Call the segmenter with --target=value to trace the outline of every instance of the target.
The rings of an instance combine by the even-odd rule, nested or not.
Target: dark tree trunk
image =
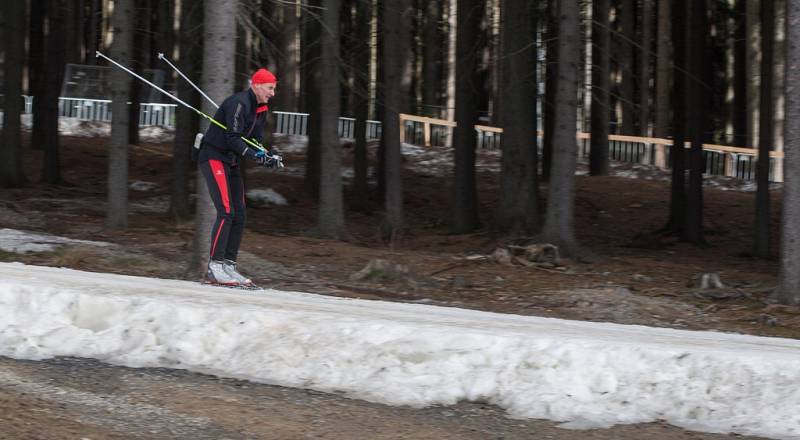
[[[354,44],[351,60],[354,70],[354,116],[356,120],[355,127],[354,174],[353,193],[351,205],[352,210],[364,212],[369,210],[368,166],[368,157],[366,133],[366,125],[369,114],[370,49],[369,41],[370,35],[370,25],[372,18],[372,11],[371,2],[356,0],[355,29],[356,44]]]
[[[320,48],[320,75],[326,80],[319,86],[319,107],[320,151],[320,184],[319,207],[317,227],[320,235],[340,239],[347,239],[347,232],[345,228],[341,177],[341,148],[338,133],[338,119],[340,112],[339,20],[341,4],[340,0],[325,0],[325,7],[322,11],[322,32],[319,40]]]
[[[688,100],[689,130],[691,141],[691,146],[689,158],[689,182],[687,196],[686,222],[684,232],[684,239],[695,244],[706,245],[703,233],[703,200],[702,175],[705,166],[703,156],[703,144],[706,138],[706,128],[708,124],[708,114],[711,109],[707,105],[709,98],[709,82],[706,68],[709,58],[707,49],[708,27],[706,0],[689,0],[691,5],[689,17],[689,27],[690,43],[688,47],[688,63],[690,78],[688,82]]]
[[[642,47],[638,49],[640,54],[639,61],[639,72],[638,76],[639,90],[639,134],[645,137],[649,136],[650,118],[651,109],[650,102],[650,92],[651,62],[653,58],[651,53],[654,12],[653,6],[655,0],[641,0],[641,24],[640,28],[641,36],[640,40]]]
[[[670,212],[668,222],[662,232],[673,233],[682,236],[685,227],[686,215],[685,159],[686,122],[687,58],[686,29],[687,9],[687,0],[674,0],[672,12],[672,35],[674,59],[673,76],[674,80],[672,100],[673,106],[672,118],[673,136],[673,144],[670,150],[670,156],[672,171],[670,205]]]
[[[622,106],[622,129],[621,133],[625,135],[632,135],[636,134],[637,120],[637,114],[635,94],[636,86],[636,79],[634,66],[636,65],[635,47],[636,35],[635,25],[636,21],[636,0],[621,0],[621,6],[619,10],[621,23],[621,39],[619,46],[621,50],[620,55],[620,66],[622,73],[622,79],[620,87]]]
[[[746,16],[746,0],[737,0],[734,15],[735,24],[734,47],[734,71],[733,78],[734,82],[733,111],[733,145],[743,147],[748,146],[749,135],[747,131],[748,126],[747,121],[747,65]]]
[[[58,113],[59,104],[58,100],[63,80],[65,64],[64,59],[65,54],[64,50],[65,12],[67,5],[65,0],[49,0],[47,4],[47,10],[48,30],[45,62],[43,68],[43,79],[46,83],[42,95],[42,110],[41,140],[44,153],[42,180],[48,184],[61,184],[58,124],[59,120]]]
[[[34,97],[32,105],[32,117],[33,121],[31,139],[31,145],[33,149],[42,150],[45,144],[45,127],[47,117],[44,113],[47,83],[44,79],[44,62],[46,55],[46,43],[45,24],[47,8],[52,4],[48,1],[32,1],[31,6],[29,26],[29,39],[28,62],[29,77],[28,94]]]
[[[385,166],[386,178],[384,199],[385,209],[385,219],[382,225],[382,239],[387,243],[394,244],[399,237],[403,226],[403,200],[401,172],[402,168],[399,123],[399,109],[407,96],[403,96],[400,89],[391,85],[400,83],[404,63],[400,59],[403,48],[400,38],[404,33],[400,30],[403,26],[402,11],[397,8],[406,5],[398,5],[392,2],[385,1],[381,3],[382,10],[381,21],[381,32],[383,36],[383,47],[380,55],[383,71],[383,118],[382,122],[383,138],[386,164]]]
[[[412,0],[388,0],[397,5],[392,5],[400,15],[401,25],[397,35],[399,47],[398,48],[399,60],[401,67],[401,76],[399,79],[399,86],[402,99],[398,110],[403,113],[411,113],[414,107],[415,93],[413,93],[412,84],[414,75],[413,70],[413,64],[414,54],[412,42],[412,26],[415,13],[415,9],[412,4]]]
[[[276,35],[280,56],[278,61],[280,68],[280,86],[274,99],[274,108],[279,111],[298,112],[298,98],[297,81],[299,65],[299,50],[297,37],[298,27],[298,21],[296,15],[296,0],[275,5],[279,30]]]
[[[609,144],[608,140],[610,117],[610,62],[609,45],[610,41],[609,18],[610,0],[592,0],[592,82],[591,123],[590,156],[589,165],[590,175],[607,175],[609,170]]]
[[[132,70],[139,75],[143,75],[145,67],[148,67],[148,61],[150,52],[150,18],[151,6],[149,0],[134,0],[135,9],[133,25],[133,44],[132,53],[133,55]],[[129,109],[128,142],[132,145],[139,145],[139,129],[141,104],[143,97],[148,96],[149,86],[145,86],[141,81],[132,81],[129,94],[130,105]]]
[[[440,0],[424,0],[425,9],[424,14],[422,60],[422,90],[424,115],[432,117],[441,117],[441,108],[439,100],[441,85],[441,55],[444,39],[440,29],[441,9]]]
[[[22,87],[22,73],[25,56],[24,49],[26,2],[22,1],[11,1],[4,6],[4,12],[2,32],[4,51],[3,74],[3,87],[2,92],[4,97],[2,133],[0,137],[0,187],[19,187],[26,182],[23,164],[23,152],[21,140],[21,123],[20,116],[23,110]]]
[[[171,192],[169,213],[176,218],[188,218],[191,213],[189,182],[189,177],[191,169],[191,154],[195,136],[199,129],[199,122],[197,114],[193,111],[183,106],[178,106],[176,110],[176,119],[175,142],[173,149],[173,154]],[[181,70],[195,82],[200,78],[199,72],[202,68],[202,3],[182,1],[180,15],[179,49]],[[198,109],[201,105],[200,96],[187,81],[178,78],[176,85],[178,98],[191,104]]]
[[[557,245],[563,257],[574,257],[578,252],[574,231],[575,174],[577,157],[576,126],[578,73],[580,60],[580,9],[579,0],[561,0],[559,4],[558,45],[558,81],[555,98],[556,112],[556,119],[553,140],[553,155],[552,172],[548,192],[547,210],[541,240]]]
[[[128,228],[128,156],[129,134],[128,125],[130,121],[128,102],[130,91],[131,75],[116,67],[112,67],[111,74],[112,116],[111,143],[109,151],[108,176],[108,187],[106,221],[107,226],[114,228]],[[110,49],[112,59],[129,66],[133,48],[135,7],[134,0],[120,0],[116,2],[112,21],[114,40]]]
[[[784,175],[780,253],[779,287],[772,294],[773,299],[785,304],[800,305],[800,221],[800,150],[800,3],[788,0],[786,11],[786,56],[784,89],[786,100],[786,116],[784,128],[784,153]]]
[[[542,176],[544,180],[549,180],[551,173],[553,149],[553,136],[555,129],[555,108],[556,106],[555,97],[558,81],[558,6],[556,0],[549,0],[547,4],[546,60],[546,66],[545,91],[543,107],[543,122],[544,126],[542,160]]]
[[[483,16],[485,2],[478,0],[458,0],[457,9],[456,78],[456,96],[455,119],[457,126],[454,130],[453,144],[455,157],[452,210],[451,215],[450,231],[454,233],[465,233],[475,230],[479,225],[477,194],[475,172],[476,137],[474,127],[478,120],[478,94],[481,88],[477,72],[479,54],[476,50],[479,44],[480,24]]]
[[[502,97],[503,136],[501,137],[502,163],[501,183],[495,229],[502,231],[518,230],[530,234],[537,232],[540,225],[538,179],[537,125],[536,102],[537,97],[536,58],[536,14],[529,0],[505,0],[503,4],[502,14],[505,29],[502,35],[503,84]]]
[[[775,6],[773,0],[761,0],[761,42],[762,50],[759,122],[759,141],[756,180],[757,180],[756,207],[753,253],[757,258],[768,258],[770,254],[770,202],[769,187],[770,151],[774,148],[773,117],[774,109],[773,94],[774,66],[775,56],[774,52],[775,36]]]
[[[62,43],[65,52],[64,57],[66,63],[74,63],[78,64],[83,61],[82,44],[82,38],[83,0],[67,0],[63,13],[66,15],[63,17],[64,23],[64,33],[61,35]]]
[[[654,136],[660,138],[666,138],[670,136],[670,110],[672,106],[670,101],[670,89],[672,81],[673,58],[672,47],[671,5],[669,1],[659,0],[657,16],[657,49],[655,95]]]
[[[84,43],[85,50],[84,57],[86,64],[93,65],[97,63],[96,51],[100,51],[100,41],[102,37],[102,0],[92,0],[87,3],[88,11],[85,24]]]
[[[306,191],[315,198],[319,198],[320,186],[320,144],[321,140],[320,135],[319,121],[321,108],[319,102],[319,90],[318,86],[320,82],[319,59],[321,52],[319,41],[322,30],[319,19],[316,15],[319,9],[313,9],[305,8],[303,12],[302,71],[305,112],[309,114],[307,126],[308,134],[308,142],[306,156],[306,173],[304,179],[304,186]],[[308,6],[312,8],[318,8],[322,6],[321,0],[309,0]]]

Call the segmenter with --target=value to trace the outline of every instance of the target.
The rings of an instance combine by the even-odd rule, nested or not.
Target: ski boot
[[[226,259],[223,261],[224,265],[224,270],[228,276],[238,281],[242,288],[254,290],[259,289],[253,282],[252,280],[246,277],[239,273],[236,267],[237,263],[232,260]]]
[[[243,284],[238,279],[232,276],[226,271],[225,262],[212,260],[208,263],[208,268],[205,279],[202,281],[206,284],[211,284],[229,287],[239,287]]]

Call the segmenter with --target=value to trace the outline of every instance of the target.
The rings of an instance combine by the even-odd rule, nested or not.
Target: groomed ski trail
[[[425,305],[349,299],[271,290],[240,291],[188,282],[85,272],[0,262],[0,355],[23,359],[39,359],[57,356],[87,357],[128,366],[177,368],[280,385],[315,389],[388,404],[419,406],[454,403],[460,400],[487,401],[507,409],[512,416],[552,419],[574,428],[663,420],[683,428],[713,432],[731,432],[785,439],[800,439],[800,340],[699,332],[500,314]]]

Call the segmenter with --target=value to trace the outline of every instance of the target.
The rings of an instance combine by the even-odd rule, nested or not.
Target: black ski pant
[[[236,261],[244,227],[246,215],[244,187],[240,167],[232,166],[222,161],[213,159],[200,164],[200,168],[205,178],[211,198],[216,210],[216,219],[211,232],[211,242],[210,251],[211,259],[219,261],[225,259]]]

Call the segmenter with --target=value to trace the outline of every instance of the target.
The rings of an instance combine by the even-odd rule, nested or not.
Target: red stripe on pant
[[[229,193],[227,179],[227,175],[225,171],[224,164],[218,160],[209,160],[209,164],[216,183],[219,190],[226,214],[230,213],[230,206]],[[223,229],[225,221],[226,220],[222,219],[215,236],[211,249],[210,255],[214,255],[219,237]]]

